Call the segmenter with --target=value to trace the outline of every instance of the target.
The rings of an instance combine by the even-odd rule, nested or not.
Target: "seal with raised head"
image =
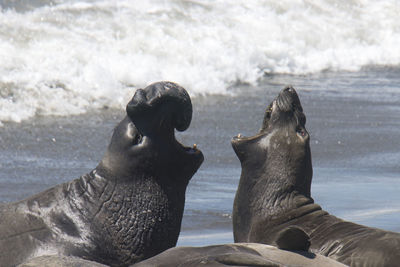
[[[78,257],[112,266],[125,266],[153,256],[176,245],[180,229],[184,206],[186,188],[190,179],[200,166],[203,160],[203,154],[195,147],[185,147],[176,140],[174,130],[184,131],[189,127],[192,116],[192,106],[190,98],[185,89],[171,82],[159,82],[142,89],[138,89],[126,109],[127,115],[115,129],[109,146],[103,158],[97,167],[89,173],[75,180],[59,185],[19,202],[0,205],[0,266],[14,266],[35,257],[55,254]]]
[[[327,256],[350,266],[397,266],[400,262],[400,234],[345,221],[329,214],[313,201],[310,191],[312,176],[311,154],[309,141],[310,137],[305,127],[306,119],[298,95],[292,87],[286,87],[267,108],[260,131],[254,137],[245,137],[238,135],[232,139],[232,145],[241,163],[242,169],[240,180],[233,207],[233,226],[235,242],[252,242],[270,244],[276,244],[276,239],[286,244],[284,236],[277,237],[282,229],[292,226],[301,227],[310,237],[310,251]]]

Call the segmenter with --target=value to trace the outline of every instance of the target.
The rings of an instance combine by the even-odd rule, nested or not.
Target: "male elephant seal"
[[[329,214],[313,201],[310,192],[312,176],[312,169],[309,136],[305,127],[306,119],[297,94],[291,86],[284,89],[274,101],[267,108],[261,130],[254,137],[243,137],[239,135],[232,139],[232,145],[241,163],[242,172],[233,207],[233,225],[235,242],[253,242],[269,244],[275,244],[276,234],[287,227],[295,225],[303,229],[310,237],[311,244],[310,248],[312,252],[321,254],[351,266],[400,266],[400,234],[360,225],[342,220]]]
[[[174,128],[180,131],[186,130],[191,122],[192,110],[191,100],[185,89],[171,82],[160,82],[138,90],[126,107],[127,115],[115,129],[109,146],[102,160],[94,170],[78,179],[60,185],[21,201],[0,206],[0,266],[14,266],[34,257],[56,254],[79,257],[112,266],[126,266],[155,255],[176,245],[180,229],[184,206],[186,186],[203,161],[203,155],[196,147],[190,148],[182,146],[175,138]]]

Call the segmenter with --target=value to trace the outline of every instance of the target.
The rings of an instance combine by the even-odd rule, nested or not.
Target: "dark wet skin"
[[[398,266],[400,259],[400,234],[344,221],[323,211],[320,206],[314,203],[310,193],[312,174],[311,154],[309,141],[310,137],[305,127],[306,119],[298,95],[292,87],[287,87],[279,95],[267,108],[262,126],[258,134],[252,137],[235,136],[232,140],[232,145],[241,162],[242,172],[233,207],[233,218],[234,238],[235,242],[255,242],[276,245],[277,233],[290,226],[297,226],[304,230],[310,237],[310,251],[324,255],[351,266]]]
[[[71,182],[59,185],[22,201],[0,205],[0,266],[14,266],[36,256],[51,254],[71,255],[113,266],[126,266],[155,255],[176,245],[181,225],[187,184],[203,161],[203,154],[195,147],[184,147],[175,138],[174,129],[185,131],[189,126],[192,114],[192,107],[189,95],[182,87],[170,82],[160,82],[138,90],[127,106],[127,115],[115,129],[109,146],[102,160],[96,168],[89,173]]]
[[[237,267],[241,266],[246,267],[280,267],[284,266],[291,267],[341,267],[345,266],[338,262],[319,255],[304,251],[298,251],[294,252],[287,250],[280,249],[262,244],[250,243],[237,243],[235,244],[225,244],[202,247],[178,247],[172,248],[147,260],[141,262],[132,266],[133,267],[197,267],[201,266],[208,267],[226,267],[233,266]]]

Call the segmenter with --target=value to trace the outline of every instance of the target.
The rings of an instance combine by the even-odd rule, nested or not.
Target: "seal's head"
[[[268,179],[268,185],[270,189],[274,189],[290,192],[295,190],[309,196],[312,176],[311,155],[309,141],[309,135],[305,127],[306,119],[298,96],[294,88],[290,86],[282,90],[278,96],[266,109],[262,126],[258,134],[252,137],[244,137],[240,135],[233,138],[231,142],[234,150],[241,162],[242,168],[242,172],[248,179]]]
[[[129,179],[146,176],[157,177],[169,177],[180,181],[185,179],[186,184],[202,163],[203,159],[203,154],[196,146],[186,147],[179,143],[175,138],[174,130],[183,131],[189,127],[192,116],[192,106],[190,98],[185,89],[172,82],[159,82],[150,85],[143,89],[138,89],[126,108],[127,116],[115,129],[111,142],[105,155],[97,169],[101,172],[106,172],[108,177],[113,177],[117,179]]]

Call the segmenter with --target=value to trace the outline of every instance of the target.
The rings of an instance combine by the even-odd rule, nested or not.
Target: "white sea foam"
[[[20,121],[36,115],[62,115],[77,114],[107,106],[119,108],[124,106],[132,95],[134,88],[141,87],[158,80],[171,80],[179,83],[189,90],[191,95],[204,94],[226,94],[228,87],[238,81],[254,84],[265,73],[283,73],[300,74],[331,70],[357,70],[366,65],[400,65],[400,3],[396,0],[288,1],[239,0],[234,2],[225,0],[118,1],[96,1],[52,0],[18,1],[2,0],[0,15],[0,121]]]

